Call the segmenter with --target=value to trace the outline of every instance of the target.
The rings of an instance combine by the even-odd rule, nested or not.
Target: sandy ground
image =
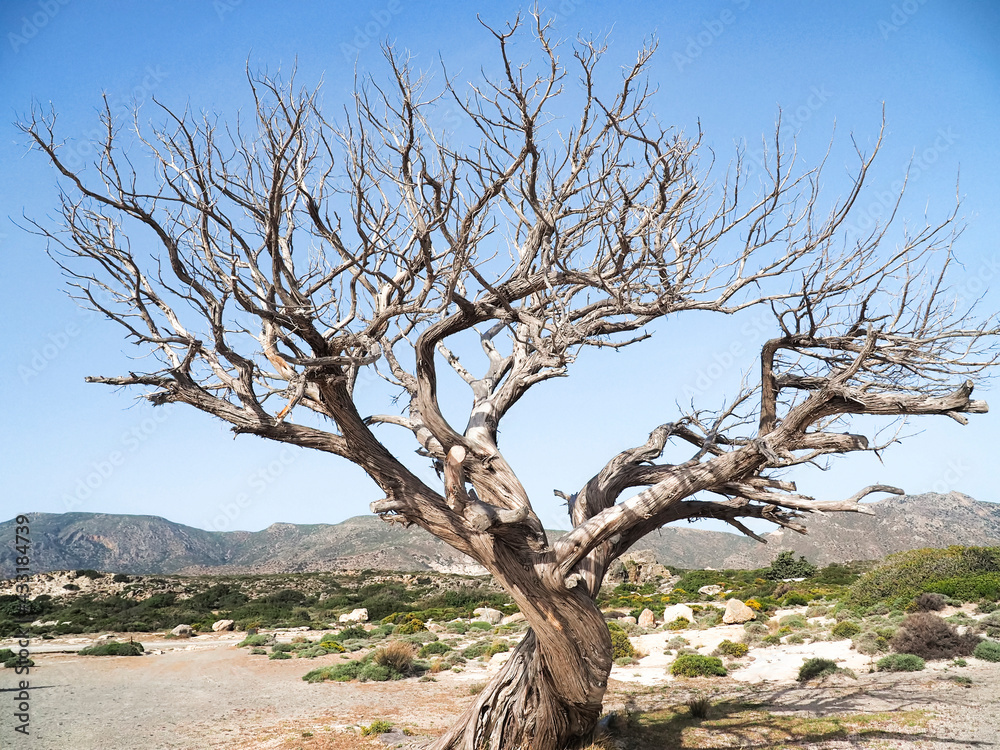
[[[331,747],[384,747],[356,734],[358,726],[382,718],[426,738],[438,734],[470,703],[475,684],[485,682],[503,656],[499,654],[489,666],[472,661],[462,673],[444,672],[423,683],[414,679],[385,683],[305,683],[300,677],[312,668],[341,662],[341,656],[273,661],[234,647],[242,634],[215,634],[179,641],[139,638],[148,648],[144,657],[81,657],[72,652],[94,640],[83,637],[38,642],[30,683],[30,736],[15,734],[13,714],[18,679],[11,670],[0,670],[0,747],[28,750],[209,750],[274,750],[300,747],[304,736],[357,738]],[[916,742],[901,740],[879,744],[880,749],[1000,748],[1000,665],[971,660],[960,673],[973,679],[973,688],[964,689],[945,678],[946,663],[930,663],[926,671],[908,674],[868,674],[869,659],[850,650],[849,640],[753,649],[729,679],[673,679],[666,668],[673,657],[663,656],[664,644],[676,633],[652,633],[633,640],[647,655],[636,665],[614,668],[606,702],[607,711],[629,705],[642,711],[683,702],[692,691],[762,701],[774,712],[789,711],[815,715],[839,711],[893,711],[925,708],[935,716],[927,735]],[[821,686],[800,686],[794,679],[804,658],[823,655],[857,671],[858,679],[832,678]],[[722,626],[703,631],[685,631],[682,635],[707,654],[722,640],[739,640],[742,626]],[[821,745],[826,750],[847,746],[835,742]]]

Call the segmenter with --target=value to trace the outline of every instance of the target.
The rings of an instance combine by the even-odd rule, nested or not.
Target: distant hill
[[[89,569],[137,574],[172,573],[273,573],[372,569],[476,574],[485,572],[472,561],[420,529],[387,524],[372,516],[355,517],[338,524],[301,525],[278,523],[258,532],[210,532],[151,516],[84,513],[31,514],[32,571]],[[686,568],[754,568],[766,566],[780,551],[791,550],[817,564],[881,558],[890,553],[921,547],[942,547],[950,545],[1000,545],[1000,504],[979,502],[958,493],[930,494],[887,499],[871,505],[877,516],[839,513],[808,518],[808,536],[780,530],[766,535],[767,546],[738,535],[686,527],[666,527],[642,540],[636,548],[651,550],[663,565]],[[0,547],[0,578],[14,575],[16,551],[7,542]],[[13,540],[15,521],[0,522],[0,539]]]

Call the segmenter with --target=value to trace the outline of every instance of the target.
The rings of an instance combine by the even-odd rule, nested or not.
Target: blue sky
[[[378,491],[359,470],[341,461],[243,436],[235,441],[222,425],[188,408],[153,410],[128,393],[83,383],[84,375],[124,373],[135,353],[113,326],[77,309],[62,291],[62,278],[39,240],[14,226],[21,214],[43,220],[56,207],[56,175],[13,125],[36,102],[58,111],[58,130],[81,161],[88,155],[103,91],[120,113],[137,102],[145,119],[154,118],[153,97],[173,107],[216,111],[229,118],[249,102],[244,67],[275,72],[297,66],[299,83],[310,86],[324,80],[324,106],[339,110],[352,87],[354,66],[380,76],[379,39],[412,50],[418,66],[437,70],[439,56],[463,82],[494,61],[490,35],[479,25],[474,4],[396,0],[345,3],[208,0],[150,4],[72,0],[8,0],[0,5],[0,238],[5,293],[0,300],[5,335],[0,340],[3,477],[0,519],[24,512],[84,511],[153,514],[202,528],[256,530],[275,522],[331,523],[365,512]],[[565,0],[548,6],[560,37],[608,36],[607,75],[631,61],[644,38],[653,35],[660,45],[651,70],[657,117],[690,131],[701,124],[707,145],[724,166],[741,140],[755,152],[781,112],[805,165],[819,161],[834,136],[826,198],[831,201],[844,189],[852,134],[863,147],[878,134],[884,102],[889,133],[861,214],[878,214],[885,194],[912,168],[904,214],[916,223],[945,217],[960,192],[967,229],[957,248],[961,262],[953,281],[959,295],[1000,308],[993,281],[1000,272],[1000,44],[1000,5],[966,0],[849,1],[824,4],[743,0],[611,3]],[[675,402],[695,393],[708,404],[717,404],[753,361],[727,362],[733,344],[758,344],[771,334],[761,318],[736,321],[687,319],[662,324],[651,342],[618,354],[582,357],[572,378],[548,383],[520,404],[503,430],[501,447],[521,475],[547,526],[563,526],[563,516],[550,491],[577,489],[611,454],[642,441],[650,429],[677,416]],[[958,490],[983,500],[1000,500],[995,488],[997,416],[976,417],[965,429],[945,418],[914,423],[915,437],[883,456],[844,459],[830,473],[802,475],[800,488],[834,500],[876,480],[914,492]],[[510,19],[525,4],[496,1],[478,11],[492,25]]]

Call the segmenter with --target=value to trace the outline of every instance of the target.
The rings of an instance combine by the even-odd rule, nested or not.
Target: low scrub
[[[612,659],[616,660],[624,658],[633,658],[635,655],[635,650],[627,634],[619,627],[609,624],[609,628],[612,644]]]
[[[797,680],[803,682],[812,679],[820,678],[837,672],[838,668],[836,662],[829,659],[816,657],[805,660],[799,670]]]
[[[372,655],[372,661],[379,666],[387,668],[401,675],[407,675],[412,671],[415,653],[413,645],[403,641],[393,641],[376,650]]]
[[[1000,662],[1000,643],[984,640],[979,643],[972,652],[972,656],[986,661],[995,662]]]
[[[273,638],[272,636],[263,634],[255,634],[253,635],[248,635],[244,640],[237,644],[237,647],[260,647],[268,645],[272,642]]]
[[[722,655],[736,658],[740,658],[747,655],[749,648],[746,643],[737,643],[727,640],[723,640],[717,648],[718,653]]]
[[[882,672],[919,671],[925,669],[925,660],[918,656],[913,654],[899,653],[894,653],[881,658],[876,664],[876,670]]]
[[[860,633],[862,629],[857,623],[850,620],[845,620],[836,624],[831,630],[831,635],[835,639],[841,640],[851,638]]]
[[[671,667],[671,674],[675,676],[695,677],[700,676],[726,676],[727,671],[721,660],[717,657],[705,656],[697,654],[683,654],[675,659]]]
[[[970,632],[960,636],[954,627],[938,616],[930,613],[918,613],[907,616],[902,622],[890,642],[893,650],[903,654],[913,654],[926,659],[948,659],[972,654],[980,639]]]
[[[132,641],[126,642],[120,642],[112,641],[109,642],[81,649],[78,653],[81,655],[87,655],[102,656],[106,655],[119,656],[141,656],[144,652],[144,648],[141,643]]]

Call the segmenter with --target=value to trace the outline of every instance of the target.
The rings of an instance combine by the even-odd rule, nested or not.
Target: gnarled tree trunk
[[[552,592],[539,585],[533,590],[520,588],[518,599],[528,596],[527,602],[518,602],[532,627],[506,662],[447,733],[431,746],[435,750],[561,750],[589,737],[598,723],[611,666],[611,646],[609,633],[601,612],[584,591],[564,590],[559,601],[555,601]]]

